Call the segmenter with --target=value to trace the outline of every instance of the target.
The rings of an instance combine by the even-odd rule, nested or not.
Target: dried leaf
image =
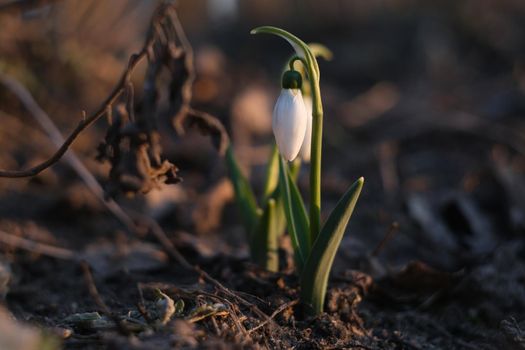
[[[159,188],[161,184],[174,184],[180,182],[181,178],[177,174],[177,167],[166,160],[161,161],[161,151],[158,134],[154,131],[145,129],[141,124],[130,121],[127,113],[122,107],[117,109],[114,122],[107,130],[105,141],[98,148],[98,160],[108,160],[111,164],[111,168],[108,182],[106,186],[106,196],[113,197],[121,193],[132,194],[139,192],[146,193],[155,188]]]
[[[224,304],[220,303],[216,303],[212,304],[206,304],[199,306],[192,310],[190,314],[187,319],[189,322],[194,323],[202,320],[209,317],[214,316],[224,316],[228,314],[228,308]]]
[[[164,293],[157,288],[156,293],[160,296],[155,305],[156,307],[157,315],[158,319],[162,325],[165,325],[177,311],[174,301],[168,296]]]
[[[181,124],[184,125],[185,129],[193,127],[197,127],[204,135],[210,136],[214,146],[221,155],[225,155],[230,143],[228,135],[224,126],[219,119],[207,113],[191,109],[189,109],[186,114]]]

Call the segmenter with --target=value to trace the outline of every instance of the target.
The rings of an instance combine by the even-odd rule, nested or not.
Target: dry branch
[[[130,78],[132,73],[136,67],[147,55],[147,49],[151,44],[151,38],[139,53],[131,56],[126,70],[123,74],[121,79],[110,95],[97,111],[88,117],[81,120],[77,126],[66,139],[59,149],[47,160],[31,168],[23,170],[0,170],[0,177],[17,178],[34,176],[58,162],[82,131],[91,125],[101,117],[106,114],[108,109],[112,106],[125,90],[125,87]],[[1,77],[5,85],[9,87],[9,80],[4,76]]]
[[[68,260],[74,260],[77,256],[75,252],[64,248],[57,247],[50,245],[29,240],[0,230],[0,243],[13,247],[23,249],[30,252],[40,254],[59,259]]]
[[[40,107],[31,94],[22,84],[12,77],[0,73],[0,83],[4,84],[22,103],[34,118],[41,126],[54,144],[58,147],[66,141],[59,130],[44,110]],[[64,158],[71,166],[89,188],[114,216],[126,226],[129,230],[133,231],[135,226],[132,220],[116,202],[112,199],[104,200],[104,190],[93,175],[80,160],[72,150],[71,150],[63,156]]]
[[[114,120],[106,137],[106,148],[109,144],[110,151],[119,153],[120,149],[115,148],[119,140],[111,142],[111,137],[122,137],[121,124],[132,123],[141,127],[147,132],[155,128],[153,121],[145,117],[154,113],[156,99],[155,82],[162,69],[167,67],[174,79],[180,79],[174,85],[171,92],[173,108],[171,113],[173,125],[179,133],[183,133],[186,127],[196,126],[202,131],[210,135],[219,153],[224,154],[229,144],[229,139],[222,123],[212,115],[195,109],[191,106],[193,82],[195,78],[195,72],[193,64],[193,50],[183,30],[173,4],[168,2],[160,6],[153,18],[151,28],[143,48],[136,54],[131,56],[127,67],[118,83],[111,94],[92,115],[83,118],[70,135],[64,140],[55,154],[45,161],[31,168],[23,170],[0,170],[0,177],[20,178],[34,176],[59,161],[82,131],[106,114]],[[153,220],[137,213],[129,214],[125,212],[125,216],[132,219],[132,227],[137,230],[142,226],[148,229],[175,261],[185,268],[194,272],[216,288],[217,298],[222,295],[221,299],[225,301],[233,311],[242,306],[251,312],[261,322],[250,333],[267,325],[275,326],[273,318],[286,307],[281,307],[270,317],[260,310],[257,306],[245,299],[238,293],[228,288],[197,266],[192,266],[177,250],[162,228]],[[147,112],[136,116],[133,103],[134,91],[130,79],[134,70],[146,57],[149,63],[146,79],[143,105]],[[0,76],[0,80],[16,95],[21,99],[27,109],[33,114],[41,114],[37,105],[29,94],[24,95],[14,81],[5,76]],[[83,264],[84,274],[90,293],[102,312],[114,317],[99,295],[88,266]],[[232,316],[240,331],[249,336],[240,319],[233,312]],[[141,149],[155,160],[156,150],[147,150]],[[60,133],[57,129],[51,133],[55,141],[59,139]],[[124,326],[117,322],[122,333],[128,333]],[[124,97],[125,103],[116,105],[120,97]],[[104,154],[115,166],[116,160]],[[118,107],[116,117],[112,113],[114,107]],[[284,305],[292,306],[296,301]],[[152,137],[150,133],[146,137]],[[90,187],[93,191],[96,187]]]
[[[110,111],[119,98],[129,89],[131,77],[136,67],[153,52],[153,47],[160,39],[158,33],[152,29],[149,34],[142,48],[138,53],[131,55],[126,68],[122,75],[120,80],[111,93],[96,111],[88,117],[83,116],[76,128],[72,131],[59,148],[51,157],[37,165],[24,170],[10,170],[0,169],[0,177],[17,178],[34,176],[58,162],[76,139],[84,130]],[[161,5],[152,19],[152,27],[156,26],[166,18],[168,11],[174,5]],[[5,86],[16,94],[17,88],[10,78],[0,73],[0,78]],[[27,109],[31,109],[31,105],[24,103]]]
[[[103,300],[99,293],[94,280],[90,267],[87,263],[83,261],[81,265],[83,272],[85,281],[90,295],[102,313],[103,313],[114,321],[118,329],[122,334],[127,336],[131,335],[131,331],[129,330],[118,316],[112,312]]]

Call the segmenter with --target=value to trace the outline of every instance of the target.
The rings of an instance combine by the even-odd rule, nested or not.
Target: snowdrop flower
[[[301,88],[302,81],[300,73],[291,70],[284,73],[282,81],[282,91],[277,101],[273,112],[272,125],[273,131],[279,151],[286,160],[291,161],[296,158],[300,150],[305,136],[307,125],[307,113],[304,102],[302,97]]]
[[[307,163],[310,162],[311,154],[311,148],[312,126],[312,117],[313,119],[312,113],[313,109],[312,100],[310,96],[305,96],[304,99],[305,108],[307,113],[307,122],[305,136],[299,154],[303,161]]]

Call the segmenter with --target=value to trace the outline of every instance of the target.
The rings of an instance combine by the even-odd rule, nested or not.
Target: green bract
[[[312,128],[310,178],[310,200],[308,212],[296,183],[300,162],[296,160],[289,165],[279,154],[275,145],[268,164],[262,204],[258,205],[248,181],[240,171],[231,148],[228,149],[226,157],[237,200],[249,238],[252,259],[261,266],[272,271],[278,270],[278,238],[286,228],[291,238],[296,266],[296,270],[300,278],[302,302],[307,313],[315,315],[322,312],[328,279],[335,256],[363,186],[364,178],[358,179],[342,197],[321,228],[321,159],[323,110],[319,83],[320,73],[316,56],[330,58],[331,54],[324,46],[317,44],[309,46],[295,36],[280,28],[265,26],[252,30],[252,34],[266,33],[276,35],[285,39],[292,45],[296,54],[291,57],[287,65],[290,69],[283,74],[283,84],[288,88],[300,88],[303,80],[302,89],[305,95],[312,95]],[[295,67],[295,61],[301,61],[301,67]]]
[[[283,89],[301,89],[302,87],[302,77],[300,73],[294,70],[287,70],[283,75],[281,84]]]

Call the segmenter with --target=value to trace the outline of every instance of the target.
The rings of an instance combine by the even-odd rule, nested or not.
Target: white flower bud
[[[307,113],[300,89],[287,89],[283,88],[274,108],[273,114],[272,125],[273,131],[279,151],[286,160],[291,161],[297,157],[304,139],[307,125]]]
[[[313,111],[312,100],[310,96],[305,96],[304,99],[305,108],[307,113],[307,122],[305,136],[299,154],[303,161],[307,163],[310,162],[311,154],[311,149],[312,127]]]

